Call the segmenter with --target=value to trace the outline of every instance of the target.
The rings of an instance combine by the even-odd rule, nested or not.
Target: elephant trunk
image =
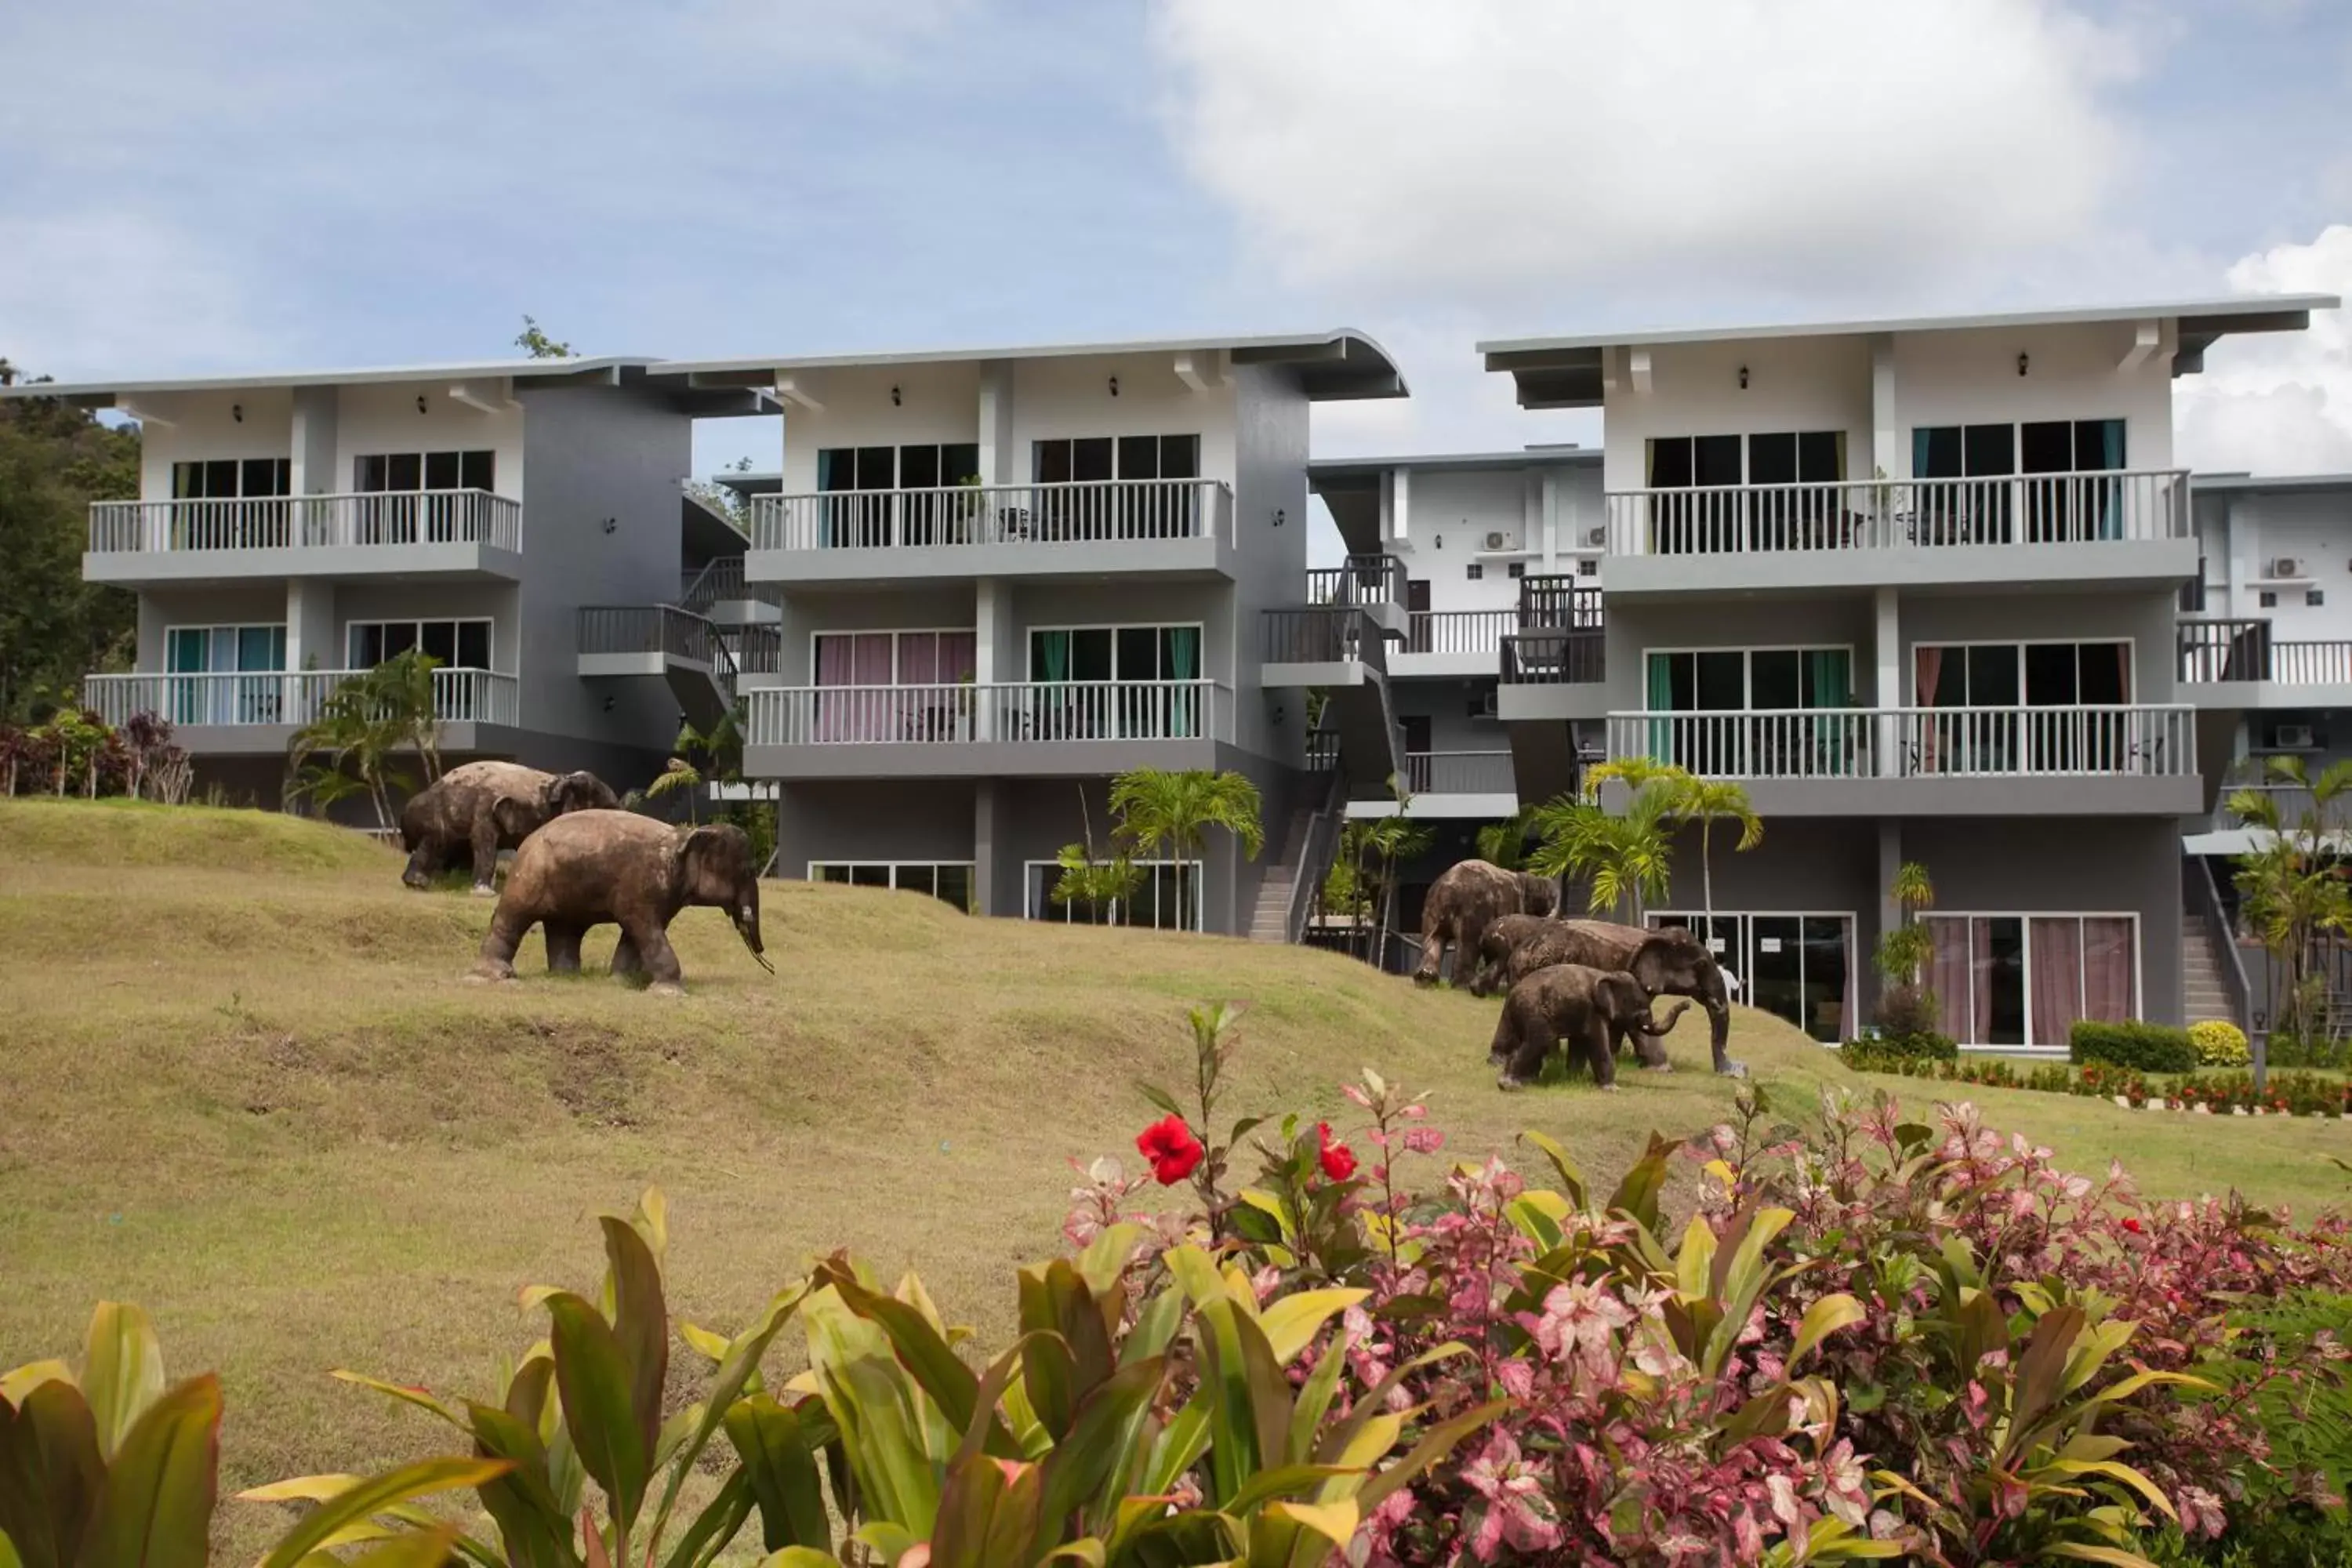
[[[733,912],[733,923],[747,948],[761,968],[771,974],[775,973],[774,964],[765,958],[760,926],[759,912],[755,903],[747,901],[739,905]]]
[[[1673,1029],[1678,1020],[1692,1004],[1686,1000],[1677,1000],[1668,1010],[1663,1021],[1653,1016],[1644,1016],[1637,1025],[1643,1034],[1654,1037],[1665,1036]]]

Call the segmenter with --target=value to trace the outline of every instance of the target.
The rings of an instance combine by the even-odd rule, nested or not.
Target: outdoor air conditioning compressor
[[[1488,532],[1486,536],[1486,548],[1490,551],[1499,551],[1505,547],[1507,539],[1504,532],[1497,531]]]

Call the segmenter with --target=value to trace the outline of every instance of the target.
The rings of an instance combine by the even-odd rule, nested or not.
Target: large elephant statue
[[[1468,988],[1480,997],[1507,989],[1525,973],[1509,973],[1510,954],[1559,930],[1566,922],[1548,916],[1511,915],[1499,918],[1486,928],[1475,952],[1475,971]]]
[[[1490,938],[1484,957],[1499,965],[1495,973],[1512,984],[1549,964],[1571,963],[1630,973],[1652,996],[1675,995],[1693,998],[1708,1015],[1714,1070],[1727,1076],[1745,1076],[1745,1068],[1728,1058],[1729,991],[1713,954],[1689,931],[1677,926],[1651,930],[1591,921],[1558,921],[1535,931],[1523,925],[1508,928],[1519,940],[1507,945]]]
[[[565,815],[528,837],[517,853],[471,976],[488,980],[513,980],[512,956],[532,925],[543,925],[550,973],[577,973],[583,933],[593,925],[616,922],[623,931],[610,966],[614,974],[646,973],[656,994],[681,993],[683,973],[666,932],[676,914],[688,905],[725,909],[751,955],[772,974],[761,937],[757,867],[748,836],[730,824],[679,828],[631,812],[593,809]]]
[[[1507,869],[1479,858],[1459,862],[1440,875],[1429,889],[1423,903],[1421,957],[1412,977],[1419,985],[1436,983],[1449,941],[1454,952],[1452,979],[1458,985],[1469,984],[1485,931],[1490,923],[1505,916],[1549,916],[1559,907],[1559,886],[1555,879]]]
[[[1497,1087],[1510,1090],[1534,1083],[1556,1042],[1568,1041],[1572,1065],[1580,1055],[1601,1089],[1613,1089],[1615,1045],[1629,1037],[1639,1044],[1645,1060],[1657,1037],[1667,1033],[1690,1004],[1678,1001],[1663,1021],[1652,1018],[1650,994],[1632,974],[1570,963],[1545,967],[1517,981],[1507,996],[1490,1049],[1490,1061],[1501,1069]]]
[[[470,847],[475,894],[491,895],[499,850],[518,848],[526,837],[560,816],[578,810],[615,808],[619,803],[614,792],[593,773],[583,772],[552,774],[510,763],[484,760],[455,767],[406,802],[402,814],[403,844],[410,856],[402,879],[411,888],[423,888],[454,859],[461,847]]]

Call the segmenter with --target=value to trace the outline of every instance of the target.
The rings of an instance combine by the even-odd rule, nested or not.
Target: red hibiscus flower
[[[1343,1143],[1335,1142],[1328,1122],[1318,1123],[1320,1165],[1326,1176],[1334,1181],[1345,1181],[1355,1173],[1356,1159],[1351,1151]]]
[[[2142,1234],[2144,1230],[2143,1225],[2137,1218],[2127,1216],[2121,1221],[2123,1228],[2128,1232],[2136,1235]]]
[[[1182,1118],[1172,1114],[1147,1128],[1135,1141],[1139,1152],[1150,1163],[1159,1184],[1170,1186],[1189,1177],[1202,1158],[1204,1149]]]

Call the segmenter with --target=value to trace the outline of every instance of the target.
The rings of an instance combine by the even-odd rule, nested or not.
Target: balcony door
[[[1138,482],[1192,480],[1200,478],[1200,437],[1181,434],[1040,439],[1032,444],[1032,474],[1038,486],[1097,485],[1100,489],[1042,490],[1036,499],[1035,518],[1039,538],[1055,542],[1198,537],[1202,524],[1195,485]],[[1126,481],[1114,489],[1107,482]]]
[[[173,496],[175,500],[216,503],[172,509],[172,549],[232,549],[284,547],[288,542],[288,510],[280,500],[290,488],[290,458],[260,458],[177,461],[173,466]]]
[[[2109,773],[2124,771],[2142,757],[2161,763],[2147,748],[2161,743],[2160,736],[2144,736],[2128,707],[2132,700],[2132,644],[2119,641],[1919,645],[1915,647],[1915,694],[1918,708],[1939,710],[1921,728],[1912,761],[1915,771],[1964,773]]]
[[[1045,689],[1030,693],[1024,720],[1034,739],[1184,739],[1202,735],[1201,628],[1198,625],[1057,627],[1038,627],[1030,632],[1028,679]]]
[[[1844,476],[1844,432],[1811,431],[1651,438],[1646,447],[1646,483],[1653,491],[1688,489],[1717,492],[1687,496],[1653,495],[1650,500],[1650,551],[1657,554],[1817,548],[1838,542],[1830,526],[1841,512],[1837,486]],[[1749,487],[1750,494],[1722,493],[1733,487]]]
[[[1812,776],[1857,771],[1862,763],[1853,751],[1859,732],[1837,719],[1814,720],[1812,712],[1843,710],[1853,703],[1851,648],[1833,647],[1805,648],[1650,650],[1646,657],[1646,707],[1653,715],[1690,715],[1686,718],[1652,718],[1649,755],[1703,775],[1742,777]]]
[[[2065,1047],[2076,1020],[2123,1021],[2137,1016],[2137,920],[2133,915],[2065,914],[1939,914],[1921,916],[1934,942],[1927,979],[1941,1011],[1940,1030],[1961,1043],[1979,1047]]]
[[[1919,487],[1915,528],[1920,543],[2010,543],[2019,539],[2016,503],[2023,498],[2022,537],[2031,543],[2122,538],[2124,489],[2119,480],[2096,477],[2126,467],[2126,423],[2119,418],[1917,427],[1913,432],[1913,477],[1945,482]]]
[[[828,496],[820,511],[819,547],[877,547],[972,542],[971,525],[984,514],[976,499],[950,493],[978,482],[979,445],[966,441],[822,449],[818,452],[818,489]]]
[[[947,742],[971,739],[978,695],[971,685],[976,670],[976,634],[973,630],[953,628],[814,634],[813,642],[816,693],[815,739],[820,742]]]
[[[205,678],[168,680],[166,715],[175,724],[255,724],[281,722],[287,627],[278,625],[173,626],[166,633],[166,670],[173,676]]]
[[[366,498],[360,506],[356,542],[385,544],[458,542],[485,542],[480,534],[488,518],[470,505],[461,491],[495,492],[497,455],[490,449],[363,454],[355,459],[353,489]]]

